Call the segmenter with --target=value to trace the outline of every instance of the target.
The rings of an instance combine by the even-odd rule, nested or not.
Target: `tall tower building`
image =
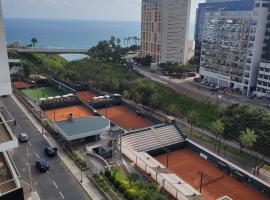
[[[1,0],[0,1],[0,96],[5,95],[10,95],[12,92],[11,87],[11,83],[9,70],[8,59],[6,43],[5,36],[4,26],[3,17],[3,13],[2,9]]]
[[[191,0],[142,0],[142,11],[141,34],[141,52],[142,56],[148,55],[152,56],[154,62],[159,63],[164,63],[169,62],[174,63],[185,64],[187,61],[187,52],[188,34],[189,28],[190,10]]]

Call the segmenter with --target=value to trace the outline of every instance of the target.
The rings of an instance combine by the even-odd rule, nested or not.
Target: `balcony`
[[[17,147],[18,147],[18,141],[13,132],[11,128],[12,125],[13,127],[14,120],[10,114],[5,107],[1,106],[0,107],[0,152],[1,152],[13,149]]]
[[[0,199],[5,199],[6,196],[13,197],[15,200],[15,198],[19,200],[23,199],[23,191],[22,187],[20,183],[19,176],[20,178],[18,171],[13,162],[11,158],[7,152],[3,152],[1,153],[0,154]]]

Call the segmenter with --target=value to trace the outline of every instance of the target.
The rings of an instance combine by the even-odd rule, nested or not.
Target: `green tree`
[[[196,111],[192,111],[188,113],[188,122],[190,123],[191,133],[192,135],[193,131],[193,125],[198,122],[199,118],[199,116],[197,112]]]
[[[154,94],[152,94],[149,100],[150,105],[153,109],[154,111],[155,108],[159,108],[159,105],[161,101],[160,97],[156,91]]]
[[[255,144],[257,139],[257,135],[255,134],[254,130],[252,130],[248,128],[247,127],[245,131],[241,131],[241,136],[240,134],[239,140],[245,148],[246,148],[251,151],[252,148]]]
[[[216,147],[218,142],[218,137],[219,139],[219,145],[218,150],[220,147],[220,143],[222,135],[224,131],[224,124],[220,121],[222,120],[218,120],[214,122],[212,122],[211,126],[211,130],[214,135],[216,136],[215,145],[215,149],[216,151]],[[219,153],[219,150],[218,151]]]
[[[114,90],[118,90],[120,85],[120,84],[119,80],[115,79],[113,79],[112,82],[112,87]]]
[[[124,90],[123,93],[124,98],[129,99],[130,98],[130,94],[128,90]]]
[[[137,103],[141,103],[142,99],[142,95],[138,92],[136,92],[134,97],[134,101]]]
[[[38,41],[35,37],[31,39],[31,42],[34,47],[35,47],[35,46]]]
[[[31,66],[28,64],[24,64],[22,69],[24,77],[29,78],[30,76],[31,70]]]
[[[138,182],[139,176],[137,173],[132,172],[130,173],[129,173],[127,177],[129,181],[129,183],[131,186],[133,182],[134,184],[137,180]]]

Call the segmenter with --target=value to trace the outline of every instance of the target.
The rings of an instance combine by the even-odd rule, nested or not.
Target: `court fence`
[[[171,183],[171,180],[167,180],[170,179],[164,175],[164,168],[156,168],[149,166],[146,161],[138,156],[136,151],[124,145],[122,145],[122,153],[127,157],[133,162],[134,162],[136,166],[146,174],[152,179],[156,181],[159,185],[162,188],[167,192],[173,197],[178,200],[189,200],[189,199],[182,191],[178,189],[181,184],[180,182],[175,183]],[[193,196],[193,200],[196,195],[199,200],[202,194],[198,193],[193,193],[194,190],[191,190],[186,192],[191,194],[188,196]],[[188,188],[184,189],[188,191]]]

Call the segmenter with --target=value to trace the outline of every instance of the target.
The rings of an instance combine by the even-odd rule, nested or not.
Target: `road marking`
[[[30,142],[31,141],[28,142],[29,146],[32,146]]]
[[[55,182],[54,180],[53,183],[58,191],[58,189],[59,189],[56,183]]]
[[[36,152],[35,154],[38,159],[39,159],[39,156]]]
[[[60,192],[59,193],[61,196],[63,200],[64,198],[64,197],[62,193]]]
[[[48,174],[50,174],[50,172],[48,171],[45,172]]]

